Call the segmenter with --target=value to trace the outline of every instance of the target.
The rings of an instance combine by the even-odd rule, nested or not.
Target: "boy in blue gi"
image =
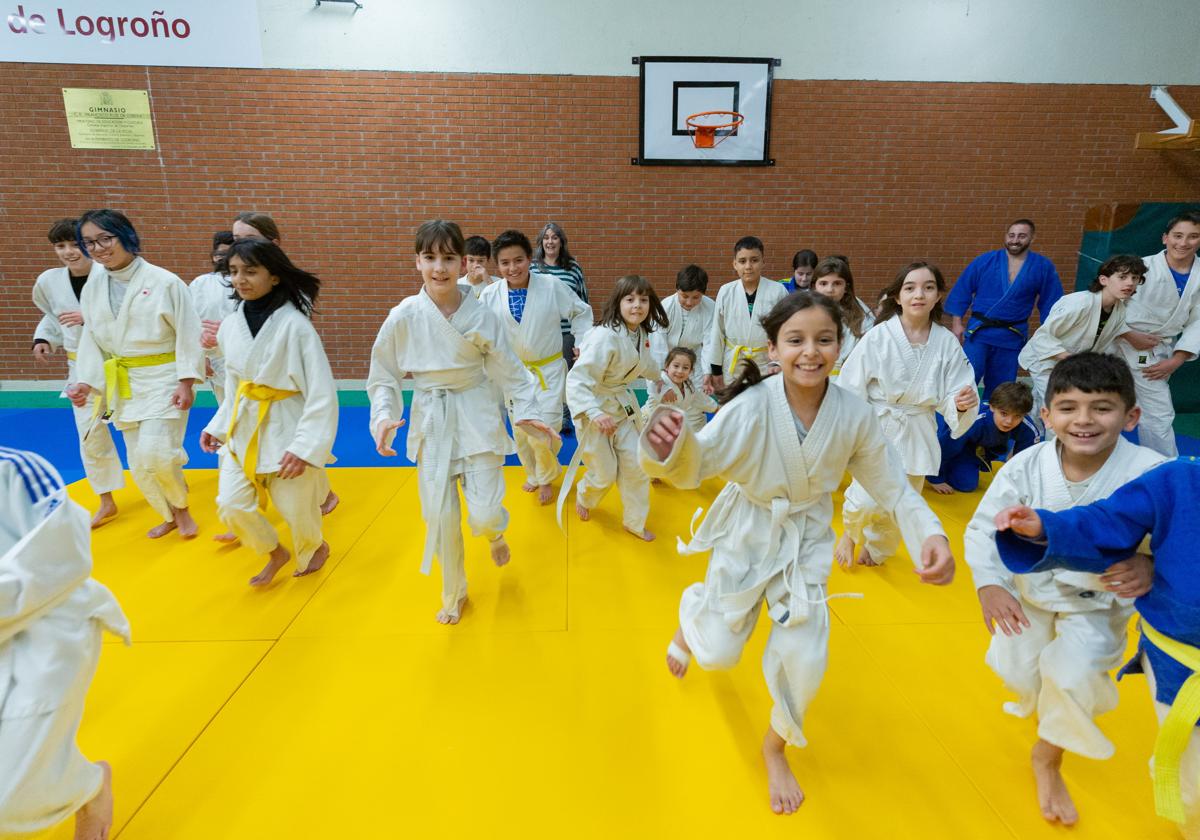
[[[945,312],[952,316],[952,330],[959,339],[979,381],[983,382],[983,400],[989,400],[993,390],[999,385],[1016,379],[1019,353],[1028,336],[1028,322],[1036,301],[1040,321],[1045,321],[1053,305],[1064,293],[1055,267],[1049,259],[1030,250],[1035,234],[1034,222],[1019,218],[1008,226],[1003,248],[982,254],[971,262],[957,280],[944,302]],[[968,310],[971,318],[963,323]]]
[[[1028,415],[1033,407],[1032,392],[1026,384],[1009,381],[997,387],[988,402],[983,403],[978,418],[962,437],[954,439],[941,415],[937,417],[941,464],[938,475],[926,476],[931,489],[940,494],[949,495],[955,492],[973,492],[978,488],[980,471],[991,471],[991,462],[1004,460],[1040,441],[1041,435],[1036,424]]]

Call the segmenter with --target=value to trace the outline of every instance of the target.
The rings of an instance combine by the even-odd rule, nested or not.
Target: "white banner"
[[[263,67],[257,0],[203,0],[197,3],[178,0],[31,0],[16,2],[1,0],[6,18],[0,29],[0,61],[85,64],[221,67]]]

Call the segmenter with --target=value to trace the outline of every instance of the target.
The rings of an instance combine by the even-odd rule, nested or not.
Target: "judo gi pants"
[[[1032,625],[1013,637],[997,633],[992,637],[986,657],[987,664],[1019,698],[1015,703],[1005,703],[1005,711],[1023,718],[1037,710],[1039,738],[1086,758],[1108,759],[1116,748],[1095,724],[1094,718],[1117,707],[1118,692],[1109,672],[1121,665],[1132,608],[1119,606],[1108,609],[1074,613],[1049,612],[1021,600],[1021,606]]]
[[[323,477],[324,469],[310,466],[299,476],[285,480],[274,473],[257,475],[257,481],[264,485],[270,500],[287,524],[292,538],[293,554],[299,571],[306,570],[313,555],[323,542],[320,506],[325,497],[327,482]],[[278,532],[258,508],[258,497],[255,485],[250,482],[241,465],[234,457],[220,458],[217,503],[219,519],[248,547],[257,554],[268,554],[281,543]]]
[[[539,432],[529,431],[513,422],[511,411],[506,407],[508,413],[519,460],[525,469],[527,482],[537,485],[548,485],[558,478],[562,471],[557,455],[561,449],[561,440],[553,441]],[[542,392],[539,396],[540,420],[555,431],[561,431],[563,422],[561,396],[556,400],[551,399],[549,392]]]
[[[1187,840],[1200,840],[1200,740],[1194,727],[1180,763],[1180,782],[1182,799],[1186,818],[1184,823],[1179,826],[1180,833]],[[1160,726],[1170,710],[1170,706],[1156,701],[1156,679],[1149,659],[1144,653],[1141,657],[1141,664],[1147,680],[1151,697],[1154,701],[1155,712]],[[1151,773],[1153,777],[1153,759],[1150,760]]]
[[[81,408],[72,406],[75,423],[80,444],[80,454],[86,477],[94,493],[98,495],[123,488],[125,483],[122,465],[114,443],[109,425],[98,420],[93,421],[93,407],[90,403]]]
[[[983,343],[979,339],[977,332],[964,339],[963,348],[973,369],[976,380],[983,383],[982,400],[987,401],[995,387],[1003,383],[1016,381],[1019,366],[1018,357],[1021,348],[1006,348]]]
[[[874,563],[881,563],[895,554],[898,548],[901,535],[898,525],[890,513],[879,507],[867,491],[855,479],[846,490],[843,508],[843,522],[844,532],[869,553]],[[926,478],[922,475],[908,475],[908,481],[919,494]]]
[[[46,713],[6,718],[4,709],[0,707],[0,750],[4,771],[0,776],[0,836],[29,833],[48,829],[69,817],[98,794],[103,782],[103,769],[84,758],[76,743],[76,735],[83,714],[85,698],[95,672],[101,647],[100,633],[98,629],[90,638],[89,649],[76,651],[72,658],[81,663],[61,703]],[[54,663],[42,663],[42,667],[52,667]]]
[[[829,630],[828,610],[823,603],[815,603],[807,620],[786,628],[772,622],[762,661],[763,674],[773,703],[770,719],[771,728],[789,744],[800,748],[807,744],[802,728],[804,714],[823,678],[827,666]],[[704,583],[696,583],[686,589],[681,598],[679,613],[682,633],[696,663],[704,670],[723,670],[732,668],[738,663],[743,649],[756,624],[763,601],[762,594],[752,609],[733,623],[718,609],[717,596]],[[822,587],[807,586],[807,595],[810,600],[819,602],[823,597]],[[771,586],[763,584],[763,594]]]
[[[581,505],[590,510],[598,506],[613,484],[617,485],[623,508],[622,520],[624,527],[637,534],[643,533],[649,512],[649,498],[650,480],[641,467],[638,459],[639,433],[636,424],[631,420],[619,423],[615,434],[610,437],[601,433],[590,420],[582,419],[578,427],[579,443],[587,470],[578,485],[577,498]]]
[[[935,476],[929,476],[928,480],[933,483],[942,483],[947,484],[956,491],[967,493],[975,491],[978,487],[980,471],[979,461],[974,451],[965,451],[951,458],[943,458],[939,473]]]
[[[1178,452],[1173,425],[1176,413],[1174,407],[1168,380],[1151,380],[1146,378],[1138,368],[1134,368],[1133,375],[1138,404],[1141,409],[1141,417],[1137,426],[1139,443],[1169,458],[1178,457]]]
[[[125,439],[132,478],[147,501],[166,523],[173,520],[173,510],[187,507],[187,486],[182,467],[189,461],[182,444],[187,421],[186,416],[180,418],[143,420],[121,429]]]
[[[437,551],[442,570],[442,595],[443,609],[457,617],[459,602],[468,594],[465,572],[465,547],[462,533],[459,483],[467,506],[467,521],[473,536],[485,536],[492,542],[503,536],[508,524],[508,514],[503,505],[505,487],[502,470],[503,456],[488,453],[451,460],[448,480],[443,488],[424,464],[418,462],[418,487],[423,517],[427,528],[440,525],[441,538]]]

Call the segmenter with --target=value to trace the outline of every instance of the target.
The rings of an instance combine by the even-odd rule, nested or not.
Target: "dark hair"
[[[491,244],[491,254],[494,259],[498,259],[501,249],[512,247],[520,247],[528,258],[532,256],[532,248],[529,239],[522,231],[510,229],[502,232]]]
[[[1117,393],[1127,410],[1136,406],[1136,394],[1133,376],[1127,363],[1119,357],[1091,352],[1081,352],[1057,362],[1050,375],[1045,394],[1045,406],[1050,407],[1056,395],[1071,390],[1077,390],[1087,393]]]
[[[890,284],[881,292],[878,310],[878,321],[882,322],[902,312],[899,302],[899,293],[908,275],[915,270],[926,269],[933,274],[939,294],[939,300],[933,307],[930,315],[931,323],[940,323],[943,316],[943,302],[946,291],[946,284],[944,276],[938,267],[930,262],[918,259],[901,268]]]
[[[818,255],[814,251],[807,249],[798,250],[793,256],[792,261],[792,268],[793,272],[801,267],[814,268],[819,261]]]
[[[450,255],[464,256],[465,251],[465,241],[460,228],[456,223],[439,219],[435,219],[422,224],[416,231],[414,251],[416,254],[427,253],[440,253]]]
[[[676,276],[675,286],[678,291],[689,292],[706,292],[709,278],[707,273],[701,266],[690,264],[680,269]]]
[[[992,391],[988,401],[991,407],[1013,414],[1027,415],[1032,409],[1034,403],[1031,387],[1025,383],[1013,381],[1000,384]]]
[[[665,329],[668,325],[668,319],[661,302],[653,287],[647,279],[639,275],[629,274],[618,279],[610,296],[603,309],[600,320],[601,325],[616,328],[625,325],[620,310],[620,302],[626,296],[633,294],[641,294],[649,297],[649,313],[640,328],[650,334],[656,327]]]
[[[694,371],[698,361],[696,353],[692,349],[681,346],[676,346],[669,350],[664,361],[663,366],[664,370],[676,356],[683,356],[689,360]]]
[[[469,256],[474,256],[488,258],[491,254],[491,245],[485,237],[475,235],[465,238],[465,254]]]
[[[814,270],[810,287],[815,289],[815,282],[822,277],[833,275],[842,278],[845,282],[846,288],[843,297],[837,302],[842,313],[843,321],[856,338],[862,336],[864,313],[857,299],[852,272],[848,263],[843,257],[830,256],[819,262]]]
[[[549,230],[556,233],[560,241],[560,248],[558,261],[555,266],[568,269],[574,260],[568,248],[568,239],[562,227],[553,222],[548,222],[538,236],[533,258],[534,262],[546,264],[543,243],[545,235]]]
[[[1183,222],[1194,224],[1200,226],[1200,212],[1188,210],[1179,213],[1170,219],[1164,231],[1164,235],[1169,234],[1174,227]]]
[[[1024,225],[1030,228],[1031,235],[1036,233],[1036,227],[1033,221],[1027,218],[1020,218],[1013,221],[1007,226],[1006,231],[1017,225]]]
[[[271,241],[256,239],[236,240],[222,261],[226,267],[235,256],[248,266],[261,266],[280,281],[273,294],[290,301],[304,314],[310,317],[318,295],[320,284],[319,278],[296,267],[279,245]],[[234,291],[234,299],[240,299]]]
[[[1101,292],[1104,288],[1100,281],[1100,277],[1111,277],[1118,273],[1127,272],[1139,277],[1139,284],[1143,282],[1148,269],[1142,259],[1135,255],[1122,254],[1111,256],[1100,266],[1096,277],[1089,286],[1088,290],[1092,292]]]
[[[823,309],[829,316],[835,327],[835,332],[840,343],[843,326],[840,310],[836,302],[824,295],[807,290],[799,290],[788,295],[777,303],[766,316],[761,318],[761,324],[767,335],[770,344],[776,345],[781,328],[793,315],[804,310],[816,307]],[[762,375],[756,362],[751,358],[746,358],[743,362],[733,381],[723,390],[714,395],[720,404],[726,404],[748,388],[762,381]]]
[[[90,254],[83,243],[82,227],[89,222],[95,225],[105,232],[114,236],[118,239],[126,251],[133,255],[137,255],[140,251],[140,240],[136,231],[129,219],[119,211],[107,208],[90,210],[81,215],[77,221],[75,235],[76,241],[81,250],[86,254]]]
[[[753,236],[744,236],[735,243],[733,251],[735,258],[740,250],[758,250],[761,254],[765,255],[765,251],[762,240]]]
[[[73,218],[63,218],[54,222],[51,226],[48,232],[47,237],[51,244],[56,244],[62,242],[66,242],[77,243],[76,232],[77,220]]]
[[[239,221],[253,228],[268,240],[281,242],[281,235],[278,226],[270,215],[256,211],[245,211],[237,214],[234,221]]]

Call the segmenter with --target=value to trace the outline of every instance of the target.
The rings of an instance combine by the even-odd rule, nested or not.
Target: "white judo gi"
[[[1188,352],[1193,360],[1200,352],[1200,259],[1195,260],[1182,295],[1178,291],[1163,252],[1143,258],[1148,269],[1144,283],[1126,305],[1125,314],[1127,329],[1149,333],[1163,339],[1151,350],[1138,350],[1121,338],[1113,343],[1113,353],[1124,358],[1133,371],[1138,401],[1142,414],[1138,428],[1139,442],[1169,457],[1178,455],[1173,428],[1175,413],[1168,380],[1148,380],[1141,374],[1142,369],[1171,357],[1176,350]]]
[[[706,414],[716,412],[720,406],[714,398],[706,394],[691,380],[685,382],[683,387],[677,386],[670,379],[667,373],[663,371],[658,381],[650,385],[647,394],[648,398],[643,410],[643,417],[649,418],[659,406],[664,406],[683,413],[686,423],[693,432],[697,432],[707,424]],[[674,402],[668,402],[663,399],[671,392],[676,396]]]
[[[814,423],[802,440],[788,401],[782,376],[773,376],[739,394],[698,434],[685,425],[668,459],[659,462],[646,441],[641,444],[641,463],[646,472],[685,489],[716,475],[728,481],[687,545],[680,541],[681,554],[712,552],[704,582],[691,585],[683,594],[680,605],[680,627],[698,665],[706,669],[730,668],[737,662],[764,603],[773,622],[762,663],[767,685],[774,702],[770,726],[791,745],[804,746],[803,716],[822,679],[827,663],[829,621],[825,588],[831,568],[834,546],[832,493],[836,491],[847,468],[898,521],[911,555],[918,558],[924,540],[945,532],[926,502],[906,483],[903,467],[885,440],[871,407],[851,393],[829,386]]]
[[[217,339],[226,364],[227,397],[204,431],[224,442],[225,457],[221,459],[217,503],[219,518],[254,552],[266,555],[280,543],[276,530],[261,512],[258,489],[261,484],[289,526],[298,570],[304,571],[323,540],[320,506],[329,491],[323,468],[334,460],[331,452],[337,431],[338,403],[334,379],[321,341],[310,320],[288,301],[271,313],[253,337],[242,311],[223,320]],[[288,451],[309,464],[300,476],[284,479],[277,476],[281,460]],[[252,456],[254,477],[247,476],[248,456]]]
[[[503,506],[503,460],[514,451],[490,383],[496,383],[513,398],[516,421],[541,419],[536,380],[514,354],[498,318],[464,289],[459,309],[447,320],[423,289],[391,310],[374,343],[367,386],[371,404],[371,429],[373,434],[381,422],[401,419],[404,409],[401,381],[411,372],[414,386],[411,414],[407,427],[407,458],[417,463],[420,501],[427,530],[422,572],[429,574],[434,556],[441,562],[443,574],[443,607],[454,616],[467,590],[458,485],[462,484],[472,534],[494,540],[502,536],[509,518]]]
[[[80,337],[84,327],[62,325],[58,319],[62,313],[82,310],[81,300],[75,296],[68,270],[65,266],[43,272],[36,280],[33,290],[33,302],[44,315],[35,331],[34,340],[46,340],[53,349],[64,349],[68,358],[67,386],[77,382],[76,362]],[[123,469],[109,429],[105,424],[93,424],[93,408],[88,405],[83,407],[72,406],[80,447],[81,460],[90,486],[97,495],[121,489],[124,485]],[[93,262],[89,280],[104,270],[100,264]]]
[[[679,301],[678,292],[663,299],[662,304],[668,319],[668,327],[651,332],[651,350],[656,369],[665,368],[667,352],[676,347],[685,347],[695,352],[697,358],[691,378],[696,388],[701,388],[705,374],[709,374],[706,359],[709,355],[707,345],[711,337],[712,324],[716,308],[715,302],[706,295],[702,296],[698,304],[690,311],[683,308]],[[657,380],[651,376],[646,384],[651,384]]]
[[[169,400],[181,379],[204,379],[204,359],[200,341],[200,324],[186,286],[177,276],[138,257],[120,271],[100,270],[85,286],[81,301],[85,324],[80,340],[77,364],[78,378],[99,393],[93,397],[111,413],[113,424],[124,434],[132,476],[149,504],[166,522],[173,519],[172,509],[187,507],[187,487],[182,468],[188,459],[182,445],[188,413],[172,406]]]
[[[193,305],[201,321],[221,321],[235,310],[237,302],[232,295],[232,289],[229,278],[216,271],[196,277],[188,286]],[[225,381],[224,358],[219,347],[205,350],[205,357],[214,374],[206,378],[219,405],[223,402],[225,394]]]
[[[552,429],[561,430],[567,365],[563,357],[561,321],[567,321],[578,345],[592,328],[593,317],[591,307],[580,300],[568,286],[552,276],[531,272],[521,321],[517,323],[509,307],[509,285],[506,279],[488,285],[479,296],[480,303],[494,313],[505,330],[512,350],[538,381],[539,419]],[[558,456],[562,440],[552,440],[538,432],[528,432],[514,423],[512,427],[518,456],[526,472],[527,479],[531,484],[548,485],[557,479],[561,471]],[[512,398],[505,395],[511,419]]]
[[[913,488],[920,489],[925,475],[936,475],[941,464],[935,413],[941,413],[955,439],[962,436],[978,418],[979,404],[964,412],[957,411],[954,397],[963,387],[975,387],[975,376],[967,358],[952,331],[932,323],[926,345],[911,345],[897,315],[866,332],[845,362],[835,383],[867,400],[875,410],[887,440],[896,448]],[[847,534],[863,546],[877,563],[895,554],[899,536],[891,516],[874,503],[863,486],[855,481],[846,489],[842,521]]]
[[[1039,738],[1093,760],[1111,757],[1115,747],[1095,724],[1094,717],[1117,707],[1118,692],[1108,672],[1121,664],[1133,602],[1107,591],[1097,575],[1063,570],[1014,575],[1004,567],[996,547],[994,517],[1000,510],[1019,503],[1056,512],[1106,498],[1120,486],[1167,460],[1154,451],[1120,439],[1100,471],[1074,489],[1063,474],[1057,442],[1045,441],[1018,453],[995,474],[964,534],[965,555],[977,589],[990,585],[1002,587],[1019,601],[1031,625],[1012,637],[996,631],[991,640],[985,661],[1019,699],[1004,706],[1006,711],[1023,718],[1037,710]]]
[[[654,374],[649,338],[643,327],[632,332],[625,326],[600,325],[591,331],[582,344],[579,357],[567,375],[566,390],[567,402],[577,430],[578,447],[573,466],[581,460],[588,468],[578,485],[577,500],[588,510],[595,508],[615,482],[622,501],[624,526],[638,535],[643,533],[649,512],[649,479],[638,463],[638,438],[641,420],[640,407],[631,387],[637,379]],[[616,423],[616,432],[609,437],[598,430],[594,422],[605,414]],[[573,476],[570,471],[560,493],[560,501],[568,494]]]
[[[1063,353],[1073,354],[1086,351],[1106,353],[1119,335],[1126,331],[1126,301],[1117,300],[1103,329],[1099,328],[1102,313],[1101,292],[1082,291],[1066,295],[1055,302],[1047,318],[1021,350],[1018,359],[1021,366],[1030,373],[1033,381],[1034,408],[1032,414],[1036,417],[1040,408],[1045,404],[1045,395],[1049,377],[1057,361],[1054,357]]]
[[[766,333],[760,322],[788,293],[786,287],[776,281],[761,277],[755,298],[753,312],[750,311],[744,287],[740,280],[734,280],[721,286],[716,297],[711,328],[704,358],[704,374],[710,373],[712,364],[721,366],[727,381],[736,376],[742,359],[751,358],[764,373],[768,363]]]
[[[76,734],[99,656],[103,629],[129,641],[129,624],[111,593],[91,578],[89,514],[69,499],[59,475],[49,463],[36,454],[0,447],[0,566],[0,836],[45,830],[68,818],[97,795],[104,779],[101,768],[85,759],[76,744]]]

